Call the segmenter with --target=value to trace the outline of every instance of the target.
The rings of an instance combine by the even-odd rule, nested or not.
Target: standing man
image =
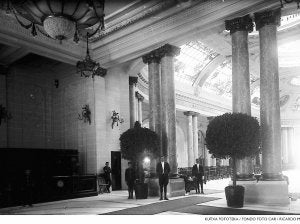
[[[165,200],[169,200],[167,197],[167,186],[169,182],[169,179],[170,167],[168,163],[169,162],[166,162],[164,157],[162,156],[159,163],[157,163],[156,170],[156,172],[159,178],[160,194],[160,200],[163,200],[163,191],[164,193],[164,198]]]
[[[196,193],[200,194],[199,183],[201,186],[201,194],[204,194],[203,190],[203,186],[204,172],[203,165],[202,167],[199,163],[199,159],[196,159],[196,164],[193,166],[192,171],[192,176],[196,177],[195,178],[196,184]]]
[[[107,192],[110,193],[111,179],[111,168],[109,166],[109,162],[106,162],[105,165],[104,169],[103,167],[104,175],[105,182],[107,185]]]
[[[128,186],[128,191],[129,195],[128,199],[133,199],[133,192],[135,180],[136,179],[135,175],[135,171],[133,167],[132,166],[132,162],[128,162],[128,167],[125,171],[125,180]]]

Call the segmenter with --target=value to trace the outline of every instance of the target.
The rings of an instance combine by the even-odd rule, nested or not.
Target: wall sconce
[[[86,104],[83,108],[82,106],[82,110],[81,114],[78,114],[78,118],[79,120],[83,120],[85,124],[87,121],[90,125],[91,123],[91,112],[89,107],[90,106]]]
[[[115,123],[116,123],[117,127],[120,122],[121,124],[125,121],[124,120],[123,118],[120,118],[119,113],[118,114],[115,110],[113,111],[112,112],[112,117],[111,115],[112,123],[112,130],[113,128]]]
[[[2,122],[2,118],[6,123],[7,121],[8,120],[12,118],[12,117],[10,113],[6,110],[6,108],[1,105],[0,106],[0,126]]]

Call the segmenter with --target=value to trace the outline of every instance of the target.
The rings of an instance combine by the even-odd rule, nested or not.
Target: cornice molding
[[[177,1],[175,0],[165,0],[163,1],[155,1],[155,4],[150,6],[149,3],[151,4],[151,1],[146,2],[145,5],[141,6],[143,10],[139,11],[134,14],[130,13],[127,13],[132,17],[128,18],[123,18],[123,20],[118,23],[114,22],[113,20],[114,24],[113,25],[107,24],[106,25],[105,31],[100,32],[97,37],[93,38],[93,42],[95,42],[100,39],[115,32],[125,28],[131,25],[132,24],[154,15],[176,5]],[[132,11],[136,11],[138,10],[134,10]]]
[[[167,9],[153,17],[146,18],[141,21],[110,35],[103,37],[92,45],[94,52],[94,58],[106,67],[111,67],[117,63],[121,63],[141,57],[162,45],[166,43],[175,44],[178,40],[182,40],[195,35],[209,30],[215,27],[224,26],[224,20],[234,18],[258,11],[279,5],[281,4],[272,0],[256,0],[250,1],[238,0],[234,0],[222,2],[218,0],[211,0],[209,1],[193,1],[192,6],[187,8],[174,7]]]

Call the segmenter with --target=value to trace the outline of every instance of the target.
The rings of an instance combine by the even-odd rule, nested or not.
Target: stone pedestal
[[[184,196],[185,194],[185,184],[184,179],[180,178],[176,179],[170,179],[169,182],[167,189],[168,193],[167,196],[170,197]]]
[[[148,183],[148,196],[151,197],[155,197],[155,196],[159,197],[159,193],[160,194],[158,178],[146,178],[145,183]]]
[[[179,179],[170,179],[167,188],[167,196],[170,197],[184,196],[185,194],[185,183],[183,179],[181,178],[177,178]],[[157,196],[158,197],[160,196],[160,192],[158,178],[147,178],[145,182],[148,183],[148,195],[149,197],[153,197]]]
[[[244,201],[245,205],[250,204],[258,204],[274,206],[279,205],[285,205],[289,204],[288,187],[287,182],[285,181],[258,181],[260,182],[252,181],[237,181],[237,185],[241,185],[245,187],[245,196]]]

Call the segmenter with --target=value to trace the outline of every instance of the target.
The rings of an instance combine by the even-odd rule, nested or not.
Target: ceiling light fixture
[[[104,29],[104,0],[70,0],[66,1],[62,0],[7,0],[7,11],[13,12],[17,20],[21,26],[27,29],[31,29],[32,36],[37,36],[37,30],[41,33],[47,36],[60,41],[73,38],[76,43],[79,39],[78,35],[82,33],[83,37],[84,35],[83,30],[89,29],[87,36],[91,37],[101,29]],[[21,17],[29,21],[29,24],[25,24],[24,20]],[[39,28],[43,26],[43,29]]]
[[[95,76],[99,76],[103,77],[106,75],[107,71],[107,70],[101,67],[99,63],[97,63],[91,59],[89,52],[89,48],[88,41],[89,43],[88,37],[89,39],[89,34],[86,35],[87,49],[86,56],[84,60],[82,61],[78,61],[76,67],[77,69],[77,73],[80,73],[82,77],[88,77],[92,76],[93,79],[94,77]]]

